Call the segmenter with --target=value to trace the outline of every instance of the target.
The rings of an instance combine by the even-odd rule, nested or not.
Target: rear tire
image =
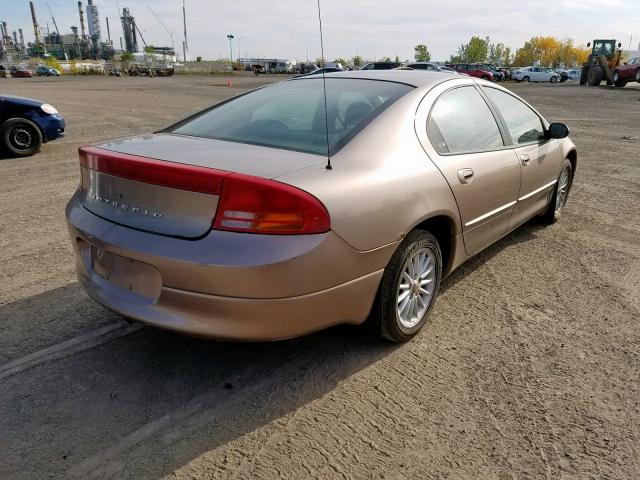
[[[597,66],[592,67],[589,71],[587,75],[587,84],[590,86],[599,86],[602,81],[604,77],[604,72],[601,66],[597,65]]]
[[[43,141],[42,134],[37,125],[29,120],[21,118],[10,118],[0,125],[0,145],[11,155],[15,157],[27,157],[37,153],[40,149]]]
[[[640,70],[639,68],[636,72],[635,79],[636,82],[639,83],[640,83]]]
[[[442,273],[442,253],[437,240],[431,233],[421,230],[415,230],[406,236],[392,257],[384,272],[373,309],[371,321],[379,337],[398,343],[408,341],[420,331],[427,322],[439,289]]]
[[[541,219],[543,223],[552,224],[558,221],[567,202],[573,179],[573,170],[571,162],[566,158],[556,183],[547,209],[542,216]]]

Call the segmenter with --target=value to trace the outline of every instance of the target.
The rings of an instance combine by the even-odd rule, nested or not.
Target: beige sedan
[[[126,317],[173,330],[227,339],[270,340],[301,335],[340,323],[361,324],[368,319],[382,338],[406,342],[426,324],[443,278],[462,263],[535,215],[550,224],[560,217],[572,183],[578,157],[565,125],[547,122],[533,107],[501,86],[475,79],[441,72],[361,71],[326,75],[326,85],[321,76],[303,77],[265,87],[221,103],[154,134],[113,141],[80,149],[81,182],[66,211],[80,282],[95,300]]]

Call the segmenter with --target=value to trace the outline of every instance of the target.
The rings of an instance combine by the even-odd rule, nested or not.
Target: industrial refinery
[[[98,7],[93,0],[87,0],[85,5],[82,0],[77,2],[78,25],[61,26],[56,22],[55,13],[48,4],[46,12],[37,12],[33,1],[29,2],[34,41],[25,43],[25,35],[22,26],[12,31],[6,19],[0,19],[0,63],[17,63],[30,58],[53,58],[61,62],[91,60],[111,60],[125,52],[132,54],[134,59],[140,57],[137,53],[143,51],[147,56],[167,58],[175,62],[175,52],[173,46],[167,47],[148,46],[129,8],[124,7],[118,20],[122,29],[122,36],[118,35],[112,40],[110,19],[105,17],[106,37],[103,35]],[[185,21],[185,42],[183,42],[183,53],[186,58],[186,19]]]

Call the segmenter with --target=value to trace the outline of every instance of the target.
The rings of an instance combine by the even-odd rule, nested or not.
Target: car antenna
[[[326,63],[324,55],[323,42],[322,24],[321,15],[320,0],[317,0],[318,16],[319,22],[320,36],[320,40],[322,63],[322,70],[323,92],[324,101],[325,119],[325,127],[327,147],[327,159],[326,170],[332,170],[333,168],[331,164],[330,153],[330,146],[328,124],[327,94],[326,87],[325,67]]]

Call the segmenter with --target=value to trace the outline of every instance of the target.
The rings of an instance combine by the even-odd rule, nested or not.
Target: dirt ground
[[[264,82],[264,78],[234,78],[230,89],[224,77],[159,78],[78,78],[0,80],[1,92],[43,99],[56,106],[68,120],[68,134],[29,159],[0,159],[0,477],[14,479],[53,478],[333,478],[640,479],[640,88],[585,88],[574,85],[513,85],[513,89],[537,106],[548,119],[568,123],[579,152],[577,174],[565,216],[555,226],[525,225],[473,259],[446,280],[429,325],[409,344],[397,346],[365,340],[356,328],[339,327],[296,340],[261,344],[217,343],[130,324],[88,299],[75,280],[73,257],[64,222],[64,206],[78,183],[77,147],[87,143],[154,130],[200,108]]]

